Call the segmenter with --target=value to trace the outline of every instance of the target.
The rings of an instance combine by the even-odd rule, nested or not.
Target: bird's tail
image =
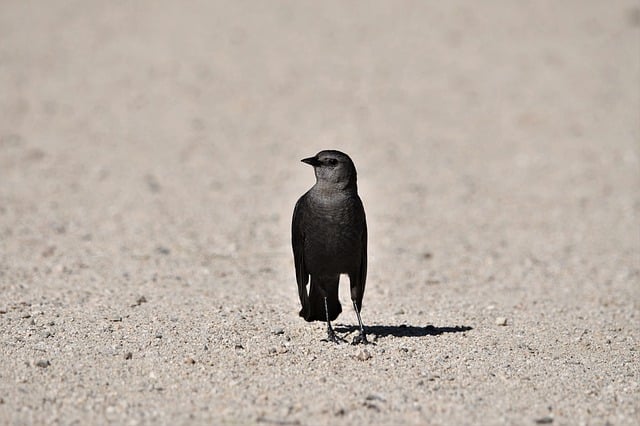
[[[328,283],[325,277],[320,283],[312,277],[312,281],[310,287],[308,302],[301,310],[299,315],[307,321],[326,321],[325,308],[325,295],[326,298],[329,320],[332,321],[336,319],[342,310],[338,295],[338,283],[339,277],[334,281],[332,278]]]

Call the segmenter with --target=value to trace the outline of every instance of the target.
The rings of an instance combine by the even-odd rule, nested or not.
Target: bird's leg
[[[337,344],[341,343],[341,341],[336,335],[330,323],[328,309],[327,301],[327,297],[324,297],[325,312],[326,316],[327,328],[327,340],[333,342]]]
[[[352,344],[367,344],[369,343],[367,339],[361,319],[361,316],[355,300],[353,300],[353,304],[357,317],[359,325],[360,332],[359,335],[355,336],[352,342]]]

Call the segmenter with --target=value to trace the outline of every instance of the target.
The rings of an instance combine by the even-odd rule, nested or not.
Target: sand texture
[[[640,1],[227,1],[0,1],[0,424],[117,424],[128,425],[203,424],[330,425],[640,425]],[[301,320],[290,243],[290,222],[294,203],[315,181],[310,167],[298,161],[323,149],[340,149],[354,158],[369,225],[369,272],[362,316],[374,346],[327,344],[323,324]],[[357,324],[344,278],[340,289],[344,311],[335,323],[339,335],[351,340]]]

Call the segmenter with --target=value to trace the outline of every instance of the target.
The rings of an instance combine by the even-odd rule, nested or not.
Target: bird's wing
[[[302,227],[303,214],[301,206],[304,202],[304,196],[297,201],[294,209],[292,223],[292,246],[293,250],[296,274],[296,279],[298,287],[299,295],[302,306],[302,311],[307,312],[309,305],[309,298],[306,287],[309,279],[309,275],[305,267],[304,256],[304,235]]]

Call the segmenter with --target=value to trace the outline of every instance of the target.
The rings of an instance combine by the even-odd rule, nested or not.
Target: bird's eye
[[[332,158],[330,159],[328,159],[327,162],[328,164],[333,166],[337,165],[338,161],[336,159]]]

